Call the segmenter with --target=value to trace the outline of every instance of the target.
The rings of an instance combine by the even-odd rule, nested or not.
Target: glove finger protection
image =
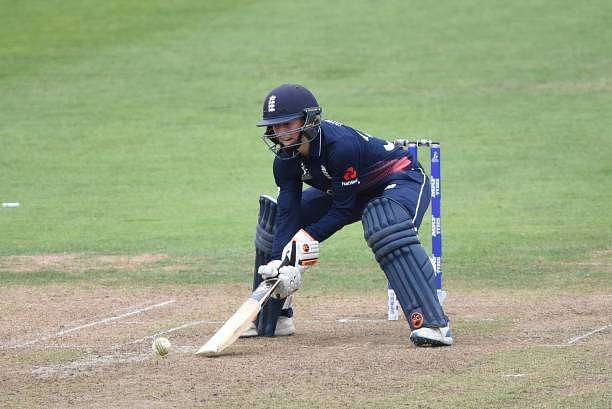
[[[291,266],[285,266],[278,269],[278,275],[279,283],[275,290],[274,295],[275,298],[283,299],[287,297],[295,292],[300,288],[301,284],[301,267]]]
[[[258,270],[258,274],[261,275],[264,280],[271,278],[277,277],[279,273],[278,269],[280,266],[282,262],[279,260],[272,260],[266,264],[259,267]]]

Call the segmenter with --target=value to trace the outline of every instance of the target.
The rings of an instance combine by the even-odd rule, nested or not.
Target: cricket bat
[[[250,296],[239,308],[210,339],[195,354],[199,356],[215,356],[221,354],[227,347],[231,346],[250,325],[258,314],[261,308],[270,297],[279,283],[278,278],[272,278],[264,281],[252,292]],[[289,265],[291,262],[289,257],[286,257],[281,266]],[[292,260],[296,251],[292,251]]]

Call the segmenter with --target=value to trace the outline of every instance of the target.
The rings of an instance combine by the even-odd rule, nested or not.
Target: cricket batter
[[[430,201],[429,180],[420,164],[412,159],[411,155],[400,147],[335,121],[321,119],[322,110],[313,94],[302,85],[284,84],[270,91],[263,104],[263,118],[256,126],[265,128],[263,139],[276,156],[273,166],[274,179],[280,191],[277,200],[265,195],[260,198],[260,211],[255,239],[256,249],[254,288],[264,279],[278,277],[280,281],[273,298],[265,305],[253,325],[243,336],[280,336],[294,334],[292,294],[299,289],[303,271],[318,261],[319,244],[346,225],[361,220],[366,241],[396,294],[411,329],[411,341],[417,346],[449,346],[453,342],[448,320],[438,300],[433,267],[416,233]],[[281,262],[288,254],[297,254],[296,263],[281,268]],[[310,186],[303,190],[304,183]]]

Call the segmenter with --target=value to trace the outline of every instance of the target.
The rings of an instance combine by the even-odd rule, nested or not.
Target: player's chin
[[[296,141],[292,139],[288,140],[283,140],[281,139],[280,141],[283,147],[287,147],[292,145],[296,143]]]
[[[295,144],[298,142],[299,136],[295,135],[297,136],[284,137],[280,137],[279,140],[280,142],[283,146],[284,147],[290,146]]]

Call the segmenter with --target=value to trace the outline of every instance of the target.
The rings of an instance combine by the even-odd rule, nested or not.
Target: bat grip
[[[296,242],[292,241],[291,251],[290,252],[285,258],[282,262],[279,268],[282,267],[290,265],[295,265],[296,263]]]
[[[296,255],[296,244],[294,240],[292,243],[291,253],[286,256],[278,268],[279,269],[282,267],[291,265],[295,265]],[[270,281],[278,280],[278,276],[265,280],[272,282]]]

